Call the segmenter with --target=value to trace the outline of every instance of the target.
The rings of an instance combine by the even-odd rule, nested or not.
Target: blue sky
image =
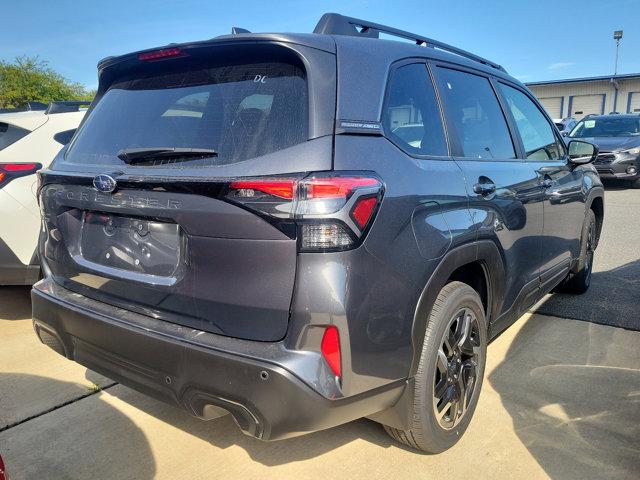
[[[541,80],[612,74],[615,49],[612,31],[624,28],[619,64],[619,73],[640,73],[640,0],[507,0],[391,1],[381,2],[362,0],[324,1],[254,1],[156,0],[152,1],[120,0],[85,2],[66,0],[22,0],[8,2],[3,6],[0,33],[0,59],[9,60],[21,55],[37,55],[67,78],[95,88],[97,83],[96,62],[103,57],[176,42],[205,39],[230,32],[231,25],[240,26],[255,32],[283,31],[311,32],[322,13],[332,11],[388,24],[456,45],[504,65],[509,72],[524,82]]]

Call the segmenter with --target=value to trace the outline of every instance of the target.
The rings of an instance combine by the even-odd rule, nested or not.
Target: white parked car
[[[27,285],[35,283],[39,276],[40,268],[36,253],[36,248],[40,227],[40,215],[35,193],[36,185],[36,171],[43,167],[47,167],[63,145],[69,142],[85,113],[89,102],[52,102],[46,110],[34,111],[18,111],[0,114],[0,219],[0,285]]]

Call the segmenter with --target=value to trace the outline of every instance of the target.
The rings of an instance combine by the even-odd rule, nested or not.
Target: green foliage
[[[69,81],[48,66],[47,62],[36,57],[21,56],[12,63],[0,61],[0,108],[9,108],[21,106],[30,101],[36,101],[47,103],[51,101],[70,100],[91,100],[95,94],[95,91],[87,91],[83,85]]]

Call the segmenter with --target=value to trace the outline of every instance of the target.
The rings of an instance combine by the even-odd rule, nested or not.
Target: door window
[[[513,116],[524,147],[526,158],[532,160],[556,160],[564,157],[564,149],[554,132],[550,123],[529,97],[522,92],[499,82],[499,87]]]
[[[394,143],[407,152],[411,154],[439,156],[448,156],[448,151],[439,110],[437,104],[434,89],[426,68],[425,64],[410,64],[399,68],[394,71],[390,80],[388,97],[383,112],[383,123],[388,136]]]
[[[448,121],[458,138],[462,149],[462,154],[466,157],[485,159],[510,159],[515,158],[515,152],[508,128],[504,116],[494,92],[488,79],[484,77],[446,68],[438,68],[438,86],[445,102]]]

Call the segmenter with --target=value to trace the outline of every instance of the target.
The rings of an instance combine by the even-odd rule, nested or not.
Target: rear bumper
[[[118,309],[111,308],[110,316],[98,307],[102,304],[70,292],[45,279],[33,288],[32,297],[34,328],[43,342],[68,358],[139,391],[182,408],[198,418],[211,419],[219,416],[221,408],[231,413],[243,432],[264,440],[280,439],[332,427],[385,410],[396,402],[404,389],[405,382],[397,382],[355,396],[332,400],[325,398],[301,380],[292,369],[259,356],[256,349],[273,350],[273,343],[245,342],[252,345],[244,351],[230,352],[208,347],[199,342],[201,337],[214,335],[174,325],[145,316],[130,314],[123,319]],[[97,308],[87,309],[87,304],[95,303]],[[82,306],[75,300],[82,299]]]

